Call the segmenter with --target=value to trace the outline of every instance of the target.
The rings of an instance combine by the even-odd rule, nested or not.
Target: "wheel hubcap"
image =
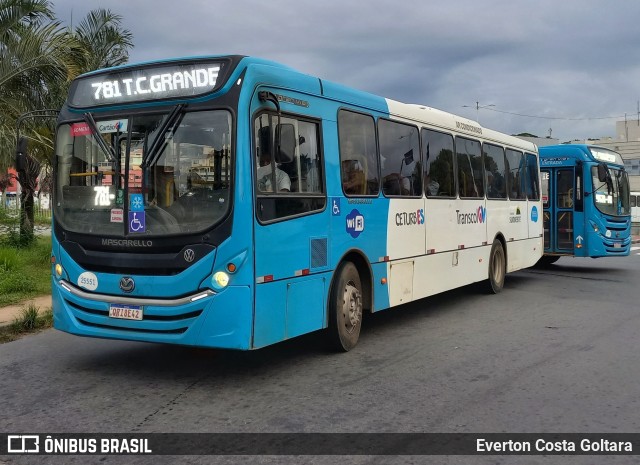
[[[345,287],[344,291],[342,312],[344,324],[346,329],[350,334],[358,325],[362,316],[362,300],[360,292],[351,281]]]

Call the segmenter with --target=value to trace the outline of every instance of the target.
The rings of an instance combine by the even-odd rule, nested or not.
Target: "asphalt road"
[[[326,352],[320,332],[254,352],[232,352],[80,338],[52,330],[0,346],[0,432],[119,432],[123,433],[174,432],[556,432],[597,433],[640,432],[640,293],[640,254],[620,259],[563,259],[548,269],[531,269],[508,275],[504,291],[496,296],[483,294],[475,285],[366,317],[359,345],[346,355]],[[244,457],[73,457],[0,457],[8,463],[390,463],[638,463],[637,457],[506,457],[265,457],[250,459]]]

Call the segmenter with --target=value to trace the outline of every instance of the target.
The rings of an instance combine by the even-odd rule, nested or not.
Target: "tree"
[[[104,67],[122,64],[128,60],[128,49],[133,46],[131,33],[120,26],[121,17],[103,9],[91,11],[74,31],[64,27],[54,17],[49,0],[0,0],[0,172],[5,172],[7,167],[12,164],[16,146],[16,123],[20,115],[47,108],[59,108],[63,105],[71,81],[81,73]],[[28,240],[29,228],[33,235],[33,208],[24,210],[24,205],[33,204],[33,188],[35,180],[29,179],[30,170],[38,173],[41,165],[47,165],[53,152],[54,124],[39,119],[27,122],[20,130],[28,141],[28,148],[25,152],[28,171],[24,171],[20,181],[27,192],[21,215],[21,232]]]
[[[59,22],[53,20],[53,14],[48,0],[0,0],[0,168],[4,172],[11,163],[15,149],[16,121],[20,114],[35,109],[42,108],[50,83],[67,80],[79,71],[73,54],[77,49],[74,45],[76,41],[62,26]],[[51,145],[51,140],[39,135],[34,135],[35,142]]]
[[[121,27],[121,16],[117,15],[106,9],[99,9],[89,12],[85,19],[81,21],[74,32],[81,48],[86,52],[82,71],[87,72],[97,69],[116,66],[126,63],[129,57],[128,50],[133,47],[133,36],[131,32]]]

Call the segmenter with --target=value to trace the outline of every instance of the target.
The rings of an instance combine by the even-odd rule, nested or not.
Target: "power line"
[[[610,119],[619,119],[624,118],[628,115],[611,116],[597,117],[575,118],[559,117],[544,116],[523,114],[519,113],[506,111],[493,108],[484,107],[480,107],[480,109],[485,109],[491,111],[512,115],[516,116],[532,118],[552,120],[579,121],[601,120]]]

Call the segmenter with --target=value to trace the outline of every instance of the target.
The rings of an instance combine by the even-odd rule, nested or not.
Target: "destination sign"
[[[72,85],[70,92],[69,105],[73,107],[84,107],[176,98],[194,97],[211,92],[221,85],[219,77],[225,63],[217,61],[215,62],[199,62],[126,69],[86,76],[78,78]]]
[[[606,149],[591,147],[589,149],[591,153],[595,159],[600,161],[619,164],[620,165],[624,164],[622,157],[617,153]]]

